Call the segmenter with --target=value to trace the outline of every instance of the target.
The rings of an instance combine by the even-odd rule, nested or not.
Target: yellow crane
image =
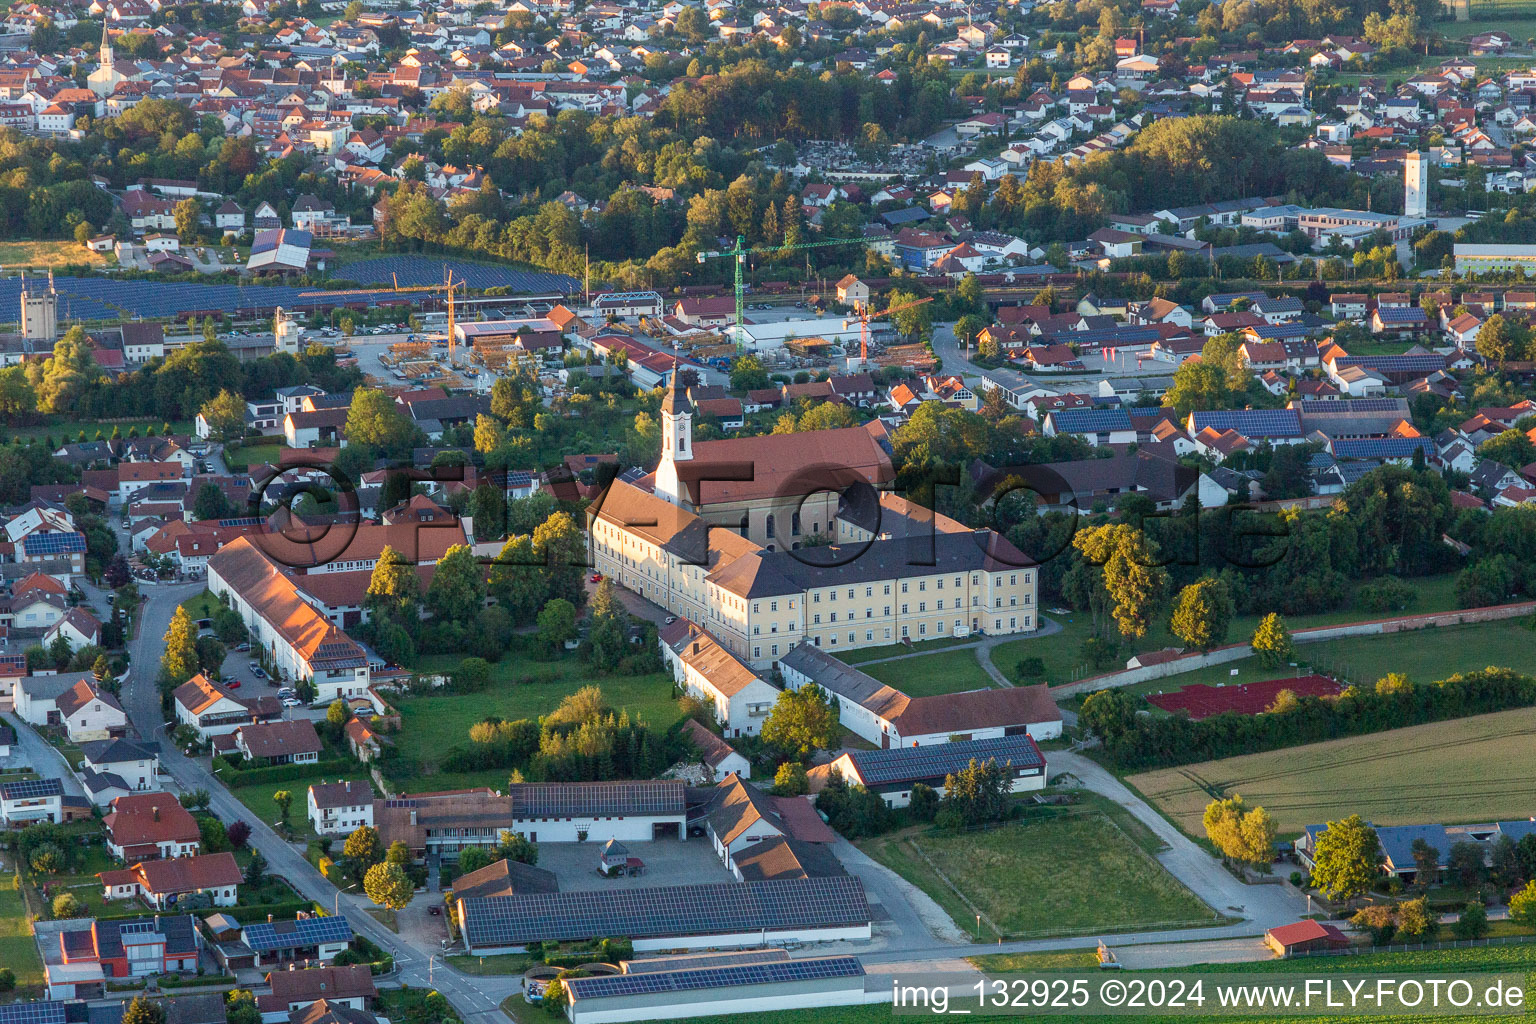
[[[879,319],[896,312],[916,307],[934,301],[932,296],[890,307],[878,312],[871,312],[869,306],[863,306],[856,312],[855,316],[843,321],[844,330],[856,323],[860,324],[860,366],[867,364],[868,358],[869,324],[871,320]]]

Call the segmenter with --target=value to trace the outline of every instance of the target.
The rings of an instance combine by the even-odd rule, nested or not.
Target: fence
[[[1519,935],[1465,940],[1451,940],[1442,942],[1362,946],[1352,946],[1339,949],[1321,949],[1291,952],[1284,955],[1284,959],[1312,957],[1329,957],[1354,956],[1378,953],[1390,953],[1416,951],[1430,951],[1444,949],[1485,947],[1520,944],[1536,941],[1536,935]]]

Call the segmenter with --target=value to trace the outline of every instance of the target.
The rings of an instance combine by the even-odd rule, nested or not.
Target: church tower
[[[679,367],[675,358],[671,379],[661,406],[661,457],[655,473],[655,493],[676,506],[686,503],[675,463],[691,460],[693,456],[691,430],[691,403],[681,388]]]
[[[127,80],[125,76],[116,69],[114,55],[109,36],[108,21],[104,18],[102,39],[99,50],[99,66],[87,76],[87,86],[98,97],[109,97],[115,92],[117,85]]]
[[[109,22],[104,18],[103,25],[103,33],[99,51],[99,64],[103,67],[112,67],[114,63],[113,50],[109,38]]]
[[[20,306],[20,324],[21,332],[30,352],[32,343],[51,343],[57,338],[57,293],[54,286],[52,270],[48,275],[48,286],[46,291],[38,290],[28,283],[23,273],[21,281]]]

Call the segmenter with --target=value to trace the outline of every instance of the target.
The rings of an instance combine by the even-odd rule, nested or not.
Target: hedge
[[[287,764],[244,769],[229,763],[223,756],[214,759],[216,768],[220,768],[220,776],[231,789],[263,784],[272,784],[309,778],[318,775],[337,775],[359,771],[359,763],[353,760],[339,758],[304,764]]]

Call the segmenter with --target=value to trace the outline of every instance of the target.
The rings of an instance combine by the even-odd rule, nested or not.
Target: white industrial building
[[[872,751],[848,751],[830,763],[813,768],[810,772],[813,792],[823,788],[832,771],[837,771],[848,785],[861,785],[878,794],[892,807],[905,807],[910,803],[912,787],[920,783],[928,786],[941,796],[945,794],[947,777],[966,768],[973,759],[980,765],[993,760],[1006,767],[1010,779],[1009,790],[1016,793],[1043,789],[1047,783],[1047,764],[1034,741],[1028,734],[987,739]]]
[[[765,949],[728,953],[691,954],[624,962],[622,974],[568,979],[566,1015],[573,1024],[618,1024],[622,1022],[746,1014],[881,1002],[890,998],[884,991],[866,992],[865,971],[856,957],[846,956],[791,960],[784,949]]]
[[[747,336],[747,344],[753,351],[769,351],[783,348],[787,342],[793,339],[820,338],[832,343],[844,346],[859,344],[862,328],[859,322],[838,317],[823,317],[764,323],[746,323],[743,328]]]

